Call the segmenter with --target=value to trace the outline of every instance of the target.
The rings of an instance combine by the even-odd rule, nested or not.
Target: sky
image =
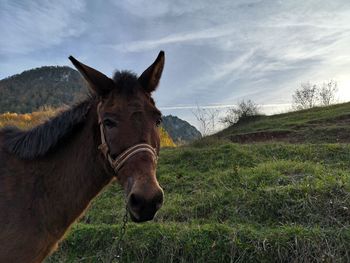
[[[29,69],[46,65],[65,65],[72,66],[67,58],[70,55],[110,76],[117,70],[129,69],[140,75],[153,62],[160,50],[164,50],[166,57],[165,67],[159,88],[154,95],[157,104],[165,116],[172,113],[198,126],[192,112],[198,107],[218,107],[221,112],[242,100],[250,99],[261,106],[261,110],[269,114],[282,112],[289,109],[293,92],[304,82],[309,81],[318,84],[332,80],[338,81],[338,101],[350,101],[350,0],[344,0],[293,0],[289,1],[267,0],[219,0],[215,1],[191,0],[128,0],[66,0],[54,1],[34,0],[30,1],[0,0],[0,79]]]

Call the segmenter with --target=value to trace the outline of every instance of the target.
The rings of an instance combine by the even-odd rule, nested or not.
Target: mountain
[[[162,124],[165,129],[173,139],[175,143],[183,143],[192,141],[201,138],[201,133],[193,126],[187,122],[175,116],[170,115],[162,117],[163,121]]]
[[[78,72],[68,67],[62,67],[47,66],[39,68],[32,69],[16,75],[0,80],[0,113],[9,112],[24,113],[28,113],[39,110],[43,106],[47,106],[58,107],[64,105],[70,105],[84,96],[87,92],[84,82]]]
[[[59,107],[63,105],[70,105],[86,96],[87,92],[86,84],[77,71],[69,67],[51,66],[45,66],[38,68],[28,70],[16,75],[0,80],[0,114],[8,112],[19,113],[29,113],[39,111],[44,106],[49,106],[53,108]],[[163,126],[175,142],[188,142],[201,137],[201,134],[192,126],[187,122],[180,119],[174,116],[165,116]]]

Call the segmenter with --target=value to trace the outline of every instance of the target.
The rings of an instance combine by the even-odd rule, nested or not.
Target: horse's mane
[[[39,125],[27,131],[19,129],[15,127],[6,127],[0,130],[4,137],[4,149],[10,153],[12,153],[23,159],[32,159],[43,156],[56,146],[62,139],[66,138],[80,127],[85,122],[87,114],[92,103],[92,98],[88,98],[88,99],[63,112],[42,124]]]
[[[23,159],[34,159],[45,155],[59,143],[63,139],[68,137],[84,123],[94,97],[91,93],[88,99],[74,106],[68,110],[63,112],[44,123],[33,128],[27,131],[21,130],[15,127],[6,127],[0,130],[4,137],[4,148],[7,152],[12,153]],[[120,93],[127,94],[133,94],[139,87],[137,77],[135,74],[129,71],[117,71],[114,75],[113,80],[117,86]]]

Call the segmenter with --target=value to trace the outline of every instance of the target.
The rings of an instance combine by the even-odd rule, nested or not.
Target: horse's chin
[[[131,220],[136,223],[141,223],[153,220],[154,216],[147,218],[142,218],[136,217],[133,213],[129,211],[129,215]]]
[[[131,213],[129,213],[131,220],[136,223],[140,223],[142,222]]]

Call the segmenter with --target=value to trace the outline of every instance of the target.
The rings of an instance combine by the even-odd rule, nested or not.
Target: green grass
[[[348,262],[350,237],[349,231],[344,231],[340,229],[308,228],[297,226],[283,226],[272,228],[259,228],[248,225],[242,225],[230,226],[217,223],[197,225],[169,223],[165,224],[154,223],[141,225],[131,225],[128,229],[124,247],[123,262],[130,262],[244,262],[311,262],[315,261],[324,262]],[[80,260],[84,262],[103,262],[111,242],[114,232],[118,231],[118,226],[98,225],[100,226],[77,225],[72,233],[63,244],[61,253],[55,255],[55,259],[48,260],[48,262],[76,262]]]
[[[324,107],[318,107],[307,110],[292,112],[270,116],[260,116],[234,125],[220,132],[214,136],[227,139],[238,142],[250,142],[254,141],[279,140],[292,142],[325,143],[350,142],[350,103],[345,103]]]
[[[165,191],[165,202],[154,221],[138,225],[133,223],[128,224],[124,247],[123,262],[350,262],[350,144],[302,144],[268,143],[240,145],[211,139],[212,140],[198,142],[191,146],[162,150],[158,170],[158,178]],[[87,213],[73,229],[59,250],[46,262],[104,262],[103,258],[108,255],[113,238],[118,232],[124,211],[122,190],[116,185],[112,185],[95,200]]]

